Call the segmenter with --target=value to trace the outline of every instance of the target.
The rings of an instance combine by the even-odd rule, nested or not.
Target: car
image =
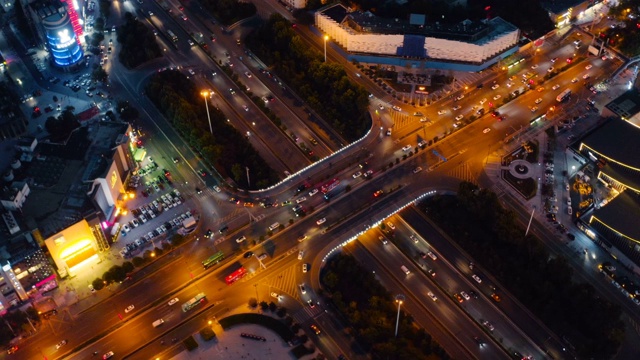
[[[128,313],[135,309],[135,307],[132,303],[132,305],[130,305],[125,309],[125,313]]]
[[[592,65],[590,64],[585,67],[586,70],[590,70],[592,67]]]
[[[182,14],[181,17],[184,21],[187,21],[188,19],[186,15]]]
[[[299,204],[306,201],[307,199],[307,198],[303,196],[296,200],[296,203]]]
[[[462,303],[464,300],[460,294],[456,293],[452,296],[460,303]]]
[[[263,253],[258,256],[257,257],[258,260],[263,260],[267,258],[269,256],[265,253]]]
[[[590,74],[586,74],[581,77],[585,80],[589,78],[590,76]]]
[[[375,196],[373,197],[378,197],[384,193],[384,191],[382,190],[378,190],[376,191],[375,191],[373,195]]]
[[[389,221],[389,222],[386,223],[387,227],[388,227],[392,230],[395,230],[396,229],[393,223]]]
[[[485,320],[483,320],[482,323],[482,325],[486,327],[489,331],[494,331],[494,327],[489,321]]]
[[[246,111],[248,112],[249,111],[249,107],[246,105],[242,105],[242,108]]]
[[[461,107],[461,105],[456,105],[451,109],[454,111],[456,111],[460,109]]]
[[[493,99],[495,101],[499,100],[501,97],[501,95],[497,94],[499,95],[494,96]]]
[[[428,255],[432,260],[436,261],[434,260],[437,260],[437,256],[431,251],[428,251],[427,253],[427,257]]]
[[[219,186],[215,185],[213,187],[214,191],[219,192],[217,193],[221,192],[221,188]]]
[[[396,111],[400,112],[403,110],[399,107],[394,105],[393,107],[392,105],[392,109]]]
[[[253,77],[252,76],[249,72],[245,72],[245,75],[249,78]]]
[[[479,297],[479,296],[475,291],[471,290],[470,292],[469,290],[469,295],[475,299],[478,299]]]
[[[532,113],[535,113],[539,108],[536,106],[535,106],[530,109]]]
[[[169,306],[173,305],[179,302],[179,298],[176,297],[176,298],[171,299],[168,303]]]
[[[478,345],[479,347],[483,347],[487,344],[485,342],[478,337],[474,337],[474,339]]]
[[[443,109],[441,111],[440,109],[437,113],[438,115],[442,115],[446,113],[447,111]]]
[[[246,237],[244,236],[242,236],[240,237],[235,240],[237,244],[238,243],[241,243],[245,241],[246,239]]]
[[[279,300],[280,300],[280,296],[279,294],[275,292],[271,292],[270,295],[270,296]]]
[[[483,131],[484,135],[485,134],[491,131],[491,129],[489,128],[485,128]]]
[[[412,146],[411,145],[407,145],[403,147],[402,146],[402,151],[405,152],[407,152],[411,150],[412,148]]]
[[[322,218],[322,219],[317,220],[316,224],[319,225],[321,225],[325,223],[326,222],[326,218]]]
[[[480,105],[482,105],[488,101],[488,100],[487,98],[483,98],[480,102],[479,101]]]
[[[539,65],[537,64],[535,64],[531,66],[531,69],[535,70],[536,69],[537,69]]]
[[[462,100],[465,96],[466,95],[462,94],[460,95],[454,99],[457,101]]]
[[[571,81],[571,83],[575,83],[579,81],[578,78],[573,78]]]
[[[318,193],[319,192],[318,189],[313,189],[309,192],[309,196],[311,197]]]
[[[413,173],[416,174],[422,171],[422,168],[418,166],[419,167],[417,167],[413,169]]]
[[[190,39],[187,40],[187,41],[190,46],[194,46],[196,44]]]
[[[61,341],[56,345],[56,349],[58,349],[63,346],[67,344],[67,340],[66,339]]]
[[[551,68],[550,66],[547,70],[548,73],[552,73],[555,69],[553,66]]]
[[[248,251],[242,256],[246,259],[250,258],[255,254],[251,251]]]
[[[13,346],[8,349],[7,350],[7,354],[10,355],[14,353],[19,349],[17,345],[16,347],[15,345]]]
[[[310,325],[310,328],[314,331],[316,335],[318,335],[322,332],[321,331],[315,324],[311,324],[313,325]]]
[[[491,294],[492,299],[496,302],[500,302],[501,300],[500,296],[494,292],[494,293]]]
[[[457,121],[459,121],[463,119],[464,117],[462,114],[455,117],[456,122]]]
[[[500,86],[499,84],[495,84],[490,88],[493,90],[495,90],[499,88]]]
[[[480,277],[475,274],[473,274],[472,277],[476,282],[480,284],[481,282],[482,284],[482,279]]]
[[[433,292],[429,291],[427,294],[434,302],[437,301],[438,298],[437,298]]]
[[[543,101],[541,100],[543,99],[539,98],[535,100],[535,104],[539,104]]]
[[[384,245],[388,244],[388,240],[382,236],[379,236],[379,239],[383,244]]]
[[[461,290],[460,294],[464,299],[468,301],[469,299],[470,301],[470,297],[466,292],[462,291]]]
[[[108,359],[114,356],[114,352],[112,351],[108,351],[110,352],[105,353],[102,358],[104,360]]]
[[[362,177],[362,172],[359,171],[355,173],[351,176],[355,179],[360,177],[361,175]]]
[[[299,287],[300,290],[302,294],[306,294],[306,289],[304,284],[300,284]]]
[[[131,222],[132,223],[134,227],[138,227],[140,224],[137,219],[134,218]]]
[[[560,88],[560,86],[561,85],[557,84],[553,86],[552,89],[552,90],[556,90]]]
[[[302,242],[307,239],[307,236],[303,234],[304,235],[299,236],[297,240],[299,241],[297,242]]]
[[[383,110],[386,108],[382,105],[380,105],[378,106],[379,110]]]
[[[365,178],[369,178],[369,177],[373,176],[373,171],[371,170],[369,170],[365,172],[364,175]]]
[[[303,265],[302,263],[302,271],[303,273],[307,273],[308,269],[308,264],[304,263]]]
[[[117,26],[113,25],[111,31],[111,32],[115,32],[116,31],[116,27]]]
[[[148,15],[151,16],[155,15],[154,14],[152,11],[148,11]]]

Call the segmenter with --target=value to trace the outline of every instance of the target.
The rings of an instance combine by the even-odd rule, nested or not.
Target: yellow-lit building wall
[[[78,273],[86,265],[90,265],[99,262],[98,249],[97,242],[87,221],[83,220],[73,225],[46,239],[45,243],[58,269],[59,276],[64,277]]]

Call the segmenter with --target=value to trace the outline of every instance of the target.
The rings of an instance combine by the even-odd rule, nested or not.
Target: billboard
[[[68,14],[65,12],[61,18],[60,13],[43,20],[43,26],[45,30],[47,46],[52,57],[53,62],[59,66],[68,66],[77,64],[83,60],[83,52],[75,33]]]

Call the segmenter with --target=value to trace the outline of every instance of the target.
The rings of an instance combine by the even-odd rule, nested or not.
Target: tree
[[[100,279],[101,278],[97,278],[92,281],[92,285],[95,290],[98,291],[104,288],[105,284],[104,285],[104,280]]]
[[[106,71],[100,66],[95,68],[91,75],[92,80],[96,82],[99,82],[106,83],[108,79],[108,75]]]
[[[232,165],[231,171],[233,175],[233,177],[236,182],[240,182],[240,181],[244,175],[244,172],[242,166],[239,164],[237,163]]]

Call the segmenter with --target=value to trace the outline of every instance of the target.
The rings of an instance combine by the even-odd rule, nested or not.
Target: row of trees
[[[317,112],[323,116],[341,135],[345,139],[350,142],[362,137],[370,127],[372,121],[368,115],[368,93],[363,87],[351,82],[347,76],[344,68],[340,64],[323,62],[323,55],[303,41],[296,33],[291,23],[279,14],[273,14],[269,20],[247,37],[246,41],[249,47],[283,79]]]
[[[411,316],[405,313],[401,314],[398,337],[394,337],[396,314],[397,309],[391,295],[378,281],[371,272],[365,269],[351,256],[339,254],[333,257],[327,264],[321,275],[321,281],[328,293],[330,300],[349,321],[353,330],[352,333],[358,342],[379,359],[449,359],[449,355],[425,330],[416,326]]]
[[[125,15],[125,23],[117,28],[117,40],[121,46],[118,58],[121,63],[129,69],[134,68],[146,62],[162,56],[162,51],[156,40],[155,36],[150,29],[141,22],[135,19],[131,13],[127,12]]]
[[[615,45],[630,58],[640,54],[640,41],[639,22],[637,21],[638,11],[640,8],[640,0],[628,0],[626,1],[619,1],[616,6],[611,8],[609,14],[616,17],[616,20],[621,21],[624,25],[618,26],[614,28],[607,28],[605,36],[609,40],[609,45]],[[628,15],[636,15],[632,19]]]
[[[0,321],[0,345],[4,347],[8,346],[11,340],[21,333],[26,333],[33,331],[33,327],[37,326],[39,321],[40,317],[36,309],[32,306],[29,306],[26,311],[18,310],[8,312],[2,316],[2,321]]]
[[[71,132],[80,126],[80,124],[76,116],[73,111],[76,110],[72,107],[69,107],[61,112],[57,117],[51,116],[46,119],[45,124],[45,128],[50,135],[50,140],[53,142],[59,142],[67,139]]]
[[[437,196],[424,201],[419,206],[475,259],[482,259],[482,265],[490,272],[555,333],[565,335],[573,345],[581,358],[607,359],[616,354],[624,336],[624,325],[620,319],[621,311],[619,307],[601,298],[590,284],[574,282],[572,278],[573,271],[564,257],[551,256],[539,239],[531,235],[524,236],[524,232],[513,212],[502,208],[495,193],[485,189],[481,190],[471,183],[462,182],[456,196]]]
[[[207,10],[220,20],[223,24],[228,25],[232,24],[238,21],[252,16],[256,14],[257,10],[256,6],[251,2],[235,0],[204,0],[201,2],[204,7]]]
[[[245,175],[235,179],[239,186],[248,189],[256,189],[263,188],[278,181],[277,173],[272,170],[242,134],[227,123],[225,114],[213,106],[209,106],[213,134],[209,132],[209,126],[204,101],[199,89],[181,73],[177,71],[168,70],[153,75],[146,87],[146,94],[160,111],[165,115],[182,137],[206,159],[209,164],[213,164],[222,176],[230,177],[239,171],[244,174],[246,168],[249,167],[251,182],[250,188]]]

